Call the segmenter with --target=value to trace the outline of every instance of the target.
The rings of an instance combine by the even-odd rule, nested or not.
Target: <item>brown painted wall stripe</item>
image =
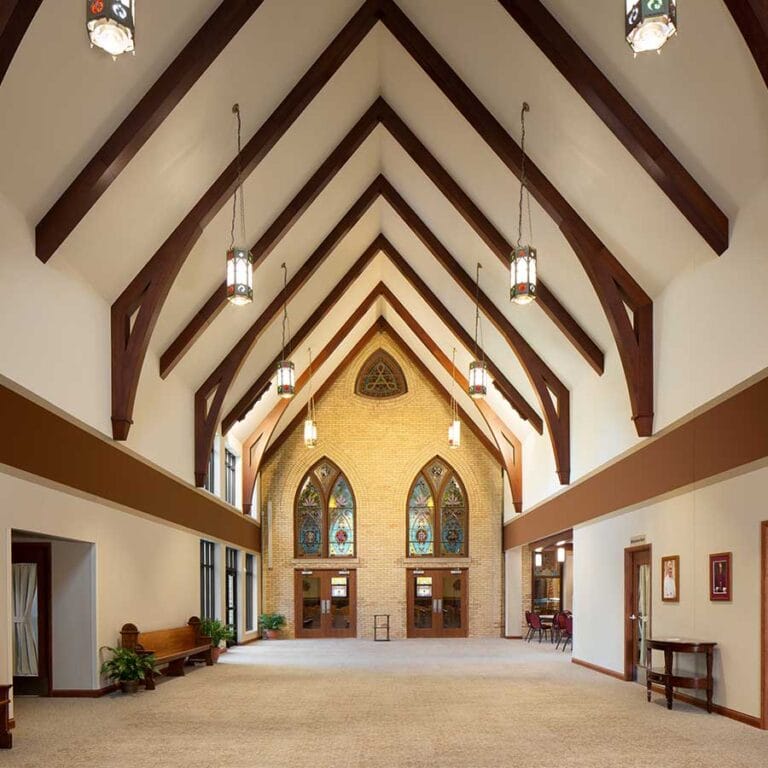
[[[149,465],[116,446],[26,397],[0,384],[0,422],[3,426],[4,439],[0,440],[0,463],[4,464],[154,517],[163,522],[176,524],[195,531],[251,550],[260,551],[261,538],[259,525],[241,514],[234,512],[221,502]]]
[[[768,378],[764,378],[722,401],[677,427],[672,428],[635,451],[505,526],[503,544],[505,550],[537,540],[607,514],[641,503],[761,459],[768,456]]]

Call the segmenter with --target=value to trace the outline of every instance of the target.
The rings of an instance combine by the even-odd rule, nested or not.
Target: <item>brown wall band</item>
[[[582,523],[660,496],[764,458],[768,455],[768,378],[763,378],[676,427],[672,427],[633,452],[506,525],[504,529],[503,545],[505,550],[535,541]]]
[[[5,434],[0,442],[0,463],[4,464],[154,517],[160,521],[177,525],[255,551],[261,550],[260,528],[254,521],[193,487],[146,463],[131,454],[0,383],[0,421]]]

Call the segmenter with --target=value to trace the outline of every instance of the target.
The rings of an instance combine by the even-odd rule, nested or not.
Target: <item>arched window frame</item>
[[[355,494],[347,475],[330,459],[323,457],[314,464],[302,477],[295,494],[293,510],[294,544],[294,558],[308,560],[329,559],[333,561],[339,561],[357,557],[357,504]],[[352,517],[353,531],[352,552],[347,555],[331,555],[329,551],[330,539],[330,525],[329,504],[332,493],[340,477],[344,479],[352,497]],[[299,502],[302,491],[309,478],[319,492],[322,504],[321,529],[323,535],[320,554],[316,555],[308,555],[300,553],[299,538],[300,527],[299,518]],[[332,470],[329,481],[325,482],[318,476],[317,470],[324,465],[328,465]]]
[[[435,456],[417,473],[409,487],[405,508],[405,550],[406,558],[417,560],[442,559],[460,559],[469,557],[470,529],[470,507],[466,488],[459,474],[449,463],[439,456]],[[431,492],[434,501],[433,546],[432,554],[419,555],[410,553],[410,502],[414,489],[420,478],[425,480]],[[442,538],[442,507],[444,493],[451,479],[455,480],[463,495],[466,519],[464,529],[464,543],[463,552],[459,554],[441,554]],[[441,463],[446,469],[445,476],[437,485],[433,480],[429,470],[437,462]]]

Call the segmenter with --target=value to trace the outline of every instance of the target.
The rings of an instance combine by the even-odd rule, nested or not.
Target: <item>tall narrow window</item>
[[[468,552],[468,509],[464,487],[455,471],[440,458],[435,458],[419,474],[411,487],[408,499],[407,520],[407,556],[412,557],[465,557]]]
[[[355,524],[356,520],[356,506],[353,492],[345,476],[332,462],[324,458],[319,461],[303,479],[297,495],[295,507],[295,557],[300,558],[331,558],[354,557],[356,552]]]
[[[236,476],[237,456],[225,447],[225,500],[232,505],[236,505]]]
[[[201,608],[200,610],[201,618],[208,619],[215,618],[215,543],[205,540],[200,540],[200,592]]]
[[[204,485],[204,488],[211,493],[215,493],[215,481],[216,469],[215,452],[213,448],[212,449],[209,458],[208,465],[208,469]]]
[[[225,623],[232,627],[235,635],[233,641],[237,643],[238,615],[238,550],[226,547],[226,583],[225,590],[226,610]]]
[[[255,556],[251,554],[246,554],[245,559],[245,596],[245,631],[250,632],[255,630],[254,614],[256,587]]]

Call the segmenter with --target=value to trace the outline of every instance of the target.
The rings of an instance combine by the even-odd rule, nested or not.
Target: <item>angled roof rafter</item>
[[[0,83],[1,85],[5,75],[20,44],[43,0],[6,0],[0,7]]]
[[[764,80],[768,88],[768,6],[765,0],[724,0],[747,45]]]

